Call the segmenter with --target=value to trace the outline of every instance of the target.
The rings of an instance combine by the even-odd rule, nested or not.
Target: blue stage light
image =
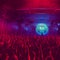
[[[37,23],[36,29],[36,33],[40,35],[46,35],[48,32],[48,26],[47,25],[43,23],[39,23],[38,25]]]

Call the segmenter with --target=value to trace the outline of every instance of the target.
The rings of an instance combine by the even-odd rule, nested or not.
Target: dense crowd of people
[[[60,37],[58,36],[27,36],[17,35],[19,36],[13,35],[9,35],[5,34],[7,35],[0,35],[0,60],[60,60],[60,47],[59,43]]]

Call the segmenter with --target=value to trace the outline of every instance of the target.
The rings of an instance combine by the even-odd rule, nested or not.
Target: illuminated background
[[[0,12],[0,19],[2,23],[0,25],[4,24],[3,25],[5,26],[1,26],[1,29],[4,29],[2,30],[3,32],[9,30],[7,31],[14,32],[12,31],[16,32],[16,31],[21,34],[20,32],[22,31],[22,33],[26,32],[26,34],[30,32],[30,34],[33,32],[33,34],[36,34],[34,29],[35,29],[36,28],[36,24],[40,23],[44,23],[48,25],[49,30],[48,35],[50,33],[55,35],[58,34],[60,33],[58,33],[60,28],[59,29],[60,25],[59,26],[60,22],[59,20],[60,20],[59,16],[60,18],[60,7],[59,3],[60,1],[58,0],[16,0],[18,1],[14,0],[16,1],[12,0],[4,0],[6,1],[3,0],[1,1],[0,2],[0,9],[1,7]],[[9,27],[10,25],[10,29]],[[34,30],[34,32],[32,31]],[[29,25],[26,25],[27,24]]]

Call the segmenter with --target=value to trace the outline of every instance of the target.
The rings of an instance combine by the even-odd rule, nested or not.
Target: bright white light
[[[37,34],[42,35],[42,34],[45,35],[48,33],[48,26],[47,25],[43,23],[39,23],[38,25],[37,23],[36,30]]]

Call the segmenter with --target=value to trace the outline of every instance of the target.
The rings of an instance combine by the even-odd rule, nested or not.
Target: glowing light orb
[[[36,33],[40,35],[46,35],[48,32],[48,26],[47,25],[43,23],[39,23],[38,25],[37,23],[36,29]]]

